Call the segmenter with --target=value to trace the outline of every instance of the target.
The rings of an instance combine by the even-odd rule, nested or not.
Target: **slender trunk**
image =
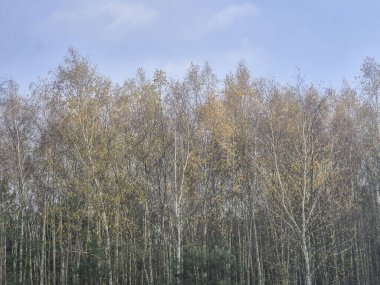
[[[7,251],[7,237],[5,233],[5,229],[6,229],[5,223],[3,223],[4,242],[3,249],[4,254],[3,255],[4,258],[3,262],[3,282],[4,280],[3,284],[7,284]]]
[[[146,258],[148,250],[148,238],[149,240],[148,231],[148,221],[147,223],[148,208],[147,203],[145,203],[144,218],[144,242],[143,261],[143,272],[145,276],[146,281],[148,284],[152,284],[151,283],[147,269],[146,262]]]
[[[3,212],[0,218],[1,219],[0,238],[0,282],[1,284],[5,284],[6,282],[6,243],[5,224],[5,219],[4,214]]]
[[[153,273],[152,254],[152,240],[150,228],[150,224],[148,222],[147,227],[147,245],[148,261],[149,284],[154,284],[153,279]],[[147,212],[147,217],[149,214],[149,209],[147,204],[146,206]]]
[[[308,158],[307,141],[307,137],[305,133],[305,125],[303,128],[303,149],[304,153],[303,170],[303,192],[301,208],[302,220],[301,233],[302,249],[304,257],[305,269],[305,285],[311,285],[312,281],[310,265],[310,261],[309,250],[307,243],[307,239],[306,235],[307,229],[306,210],[307,194],[307,178]]]
[[[55,285],[56,283],[56,238],[55,221],[55,217],[53,217],[52,222],[52,259],[52,284]]]
[[[31,284],[32,284],[34,280],[33,279],[33,266],[32,249],[32,243],[30,243],[29,248],[29,279],[31,280],[29,280]],[[31,241],[33,237],[32,234],[32,227],[30,226],[30,237]]]
[[[22,204],[21,215],[21,223],[20,234],[19,253],[19,283],[22,284],[23,282],[23,256],[24,238],[24,213],[23,206]]]
[[[79,284],[80,282],[80,280],[78,270],[80,265],[81,251],[81,244],[79,231],[78,230],[75,234],[75,243],[73,246],[72,262],[74,274],[73,272],[73,284]]]
[[[181,260],[182,254],[181,250],[182,242],[182,224],[180,220],[177,225],[177,250],[176,254],[177,262],[177,284],[180,284],[181,282]]]
[[[177,235],[176,254],[176,258],[177,262],[176,267],[176,283],[179,284],[181,283],[181,277],[180,279],[181,271],[181,246],[182,234],[181,215],[180,194],[178,193],[177,184],[177,135],[175,131],[174,138],[174,180],[175,202],[175,210],[177,229]]]
[[[113,283],[112,270],[111,251],[111,240],[109,230],[109,228],[107,216],[105,211],[103,211],[102,215],[104,226],[105,233],[106,237],[106,261],[108,273],[108,285],[112,285]]]
[[[60,256],[60,279],[60,284],[64,285],[65,283],[65,254],[63,242],[63,225],[62,218],[63,220],[62,213],[63,212],[60,212],[59,219],[59,234],[60,232],[59,238]]]
[[[42,233],[42,239],[41,252],[40,271],[40,285],[44,285],[45,277],[46,268],[45,270],[46,258],[46,198],[44,202],[43,212],[43,216]]]
[[[257,266],[258,280],[258,284],[260,285],[264,284],[263,276],[262,271],[262,267],[261,260],[260,256],[258,239],[257,232],[256,222],[255,215],[253,217],[253,224],[254,238],[255,246],[256,260]]]
[[[122,275],[119,269],[119,245],[120,225],[120,210],[118,207],[116,215],[116,226],[115,245],[115,257],[114,262],[115,274],[117,277],[115,281],[116,283],[121,282],[118,280],[121,280],[120,276],[122,276]]]
[[[12,255],[14,259],[13,260],[13,278],[14,282],[16,282],[17,274],[16,270],[17,266],[17,262],[16,264],[17,258],[17,251],[18,243],[19,242],[15,241],[12,247]]]
[[[304,257],[305,267],[305,284],[307,285],[311,285],[312,283],[310,265],[310,261],[308,248],[307,244],[306,235],[303,227],[302,234],[302,249]]]
[[[21,144],[19,129],[17,126],[15,121],[13,121],[13,126],[16,133],[16,138],[17,142],[16,145],[17,167],[18,165],[19,193],[21,210],[20,217],[20,232],[19,255],[19,271],[18,275],[19,279],[19,283],[22,283],[23,279],[23,257],[24,235],[24,213],[25,201],[24,197],[25,193],[24,188],[24,177],[23,164],[23,160],[20,142]]]

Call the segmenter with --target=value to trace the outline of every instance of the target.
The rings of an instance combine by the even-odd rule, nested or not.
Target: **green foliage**
[[[215,285],[231,285],[236,283],[230,280],[235,275],[237,270],[236,259],[235,257],[227,247],[223,247],[215,246],[210,249],[206,249],[202,246],[190,245],[184,248],[183,267],[183,284],[186,285],[194,284]]]
[[[80,282],[82,284],[89,282],[90,284],[95,283],[103,278],[107,276],[107,267],[104,261],[106,259],[103,248],[99,246],[98,242],[96,238],[92,238],[88,245],[87,251],[81,258],[79,266],[74,272],[79,274]]]

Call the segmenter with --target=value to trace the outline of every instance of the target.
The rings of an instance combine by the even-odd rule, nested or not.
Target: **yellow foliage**
[[[215,96],[210,96],[206,102],[202,110],[201,115],[201,120],[203,128],[211,134],[213,141],[220,145],[224,149],[228,149],[229,147],[230,140],[233,136],[234,132],[234,128],[226,110],[225,106],[221,100]]]

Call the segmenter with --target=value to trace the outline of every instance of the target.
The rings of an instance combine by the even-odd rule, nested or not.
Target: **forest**
[[[31,85],[29,95],[20,94],[16,81],[4,78],[0,82],[0,284],[126,284],[201,285],[254,284],[380,284],[380,65],[372,57],[364,58],[355,87],[344,81],[339,89],[307,83],[298,75],[292,84],[281,84],[273,78],[253,77],[243,60],[237,64],[235,71],[219,79],[206,62],[203,66],[192,64],[182,79],[170,79],[163,70],[157,70],[149,79],[141,68],[134,77],[118,85],[102,74],[90,60],[71,48],[61,63],[46,76]]]

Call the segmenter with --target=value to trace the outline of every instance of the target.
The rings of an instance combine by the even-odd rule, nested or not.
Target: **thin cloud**
[[[243,3],[239,4],[229,5],[214,13],[208,16],[208,18],[199,19],[199,17],[195,18],[193,25],[185,28],[184,38],[188,40],[200,39],[214,32],[230,28],[238,22],[242,20],[245,20],[249,17],[255,15],[258,11],[257,7],[251,3]]]
[[[104,31],[123,30],[147,25],[154,21],[158,16],[157,11],[149,8],[138,2],[125,2],[118,0],[114,0],[110,1],[87,1],[77,6],[64,10],[54,12],[50,17],[50,23],[58,25],[66,24],[70,27],[81,25],[82,28],[94,29],[94,26],[99,27]]]
[[[140,3],[126,3],[119,1],[110,1],[106,2],[98,7],[97,12],[99,16],[106,16],[110,18],[110,28],[117,28],[123,25],[129,25],[134,26],[145,25],[150,23],[155,20],[158,15],[156,11],[149,9]]]
[[[236,21],[241,18],[253,15],[257,12],[256,6],[250,3],[246,3],[238,5],[231,5],[226,7],[211,17],[207,23],[206,27],[209,31],[217,29],[225,28],[230,26]]]

